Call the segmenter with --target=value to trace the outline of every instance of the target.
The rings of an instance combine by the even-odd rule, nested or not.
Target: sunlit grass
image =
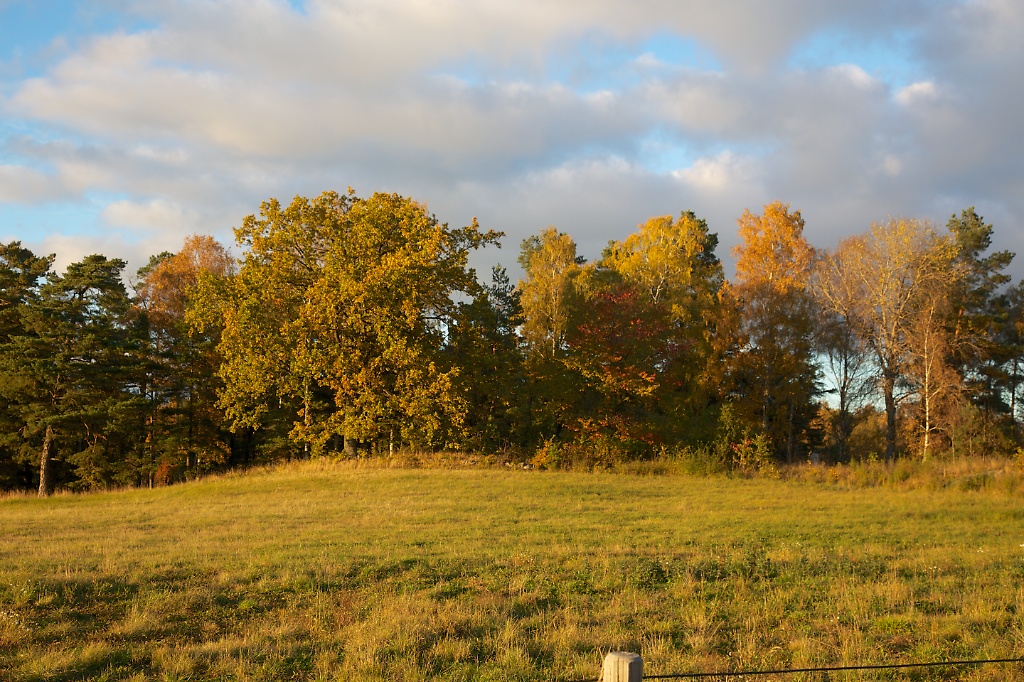
[[[639,651],[651,673],[723,669],[1019,656],[1024,652],[1024,498],[998,486],[970,489],[839,488],[816,482],[510,471],[364,468],[309,462],[245,476],[230,476],[167,488],[41,499],[14,497],[0,500],[0,678],[19,680],[129,679],[520,680],[596,677],[603,654],[612,648]],[[962,679],[1011,679],[1024,671],[993,667],[958,673]],[[914,679],[950,679],[951,670],[916,671]]]

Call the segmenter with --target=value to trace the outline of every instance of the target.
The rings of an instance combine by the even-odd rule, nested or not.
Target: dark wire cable
[[[895,669],[934,667],[945,666],[965,666],[1004,663],[1024,663],[1024,658],[1007,658],[1001,659],[966,660],[894,664],[883,664],[821,667],[790,669],[760,670],[753,670],[725,672],[681,673],[654,675],[644,675],[642,679],[701,679],[791,674],[815,672],[832,672]],[[600,678],[592,678],[573,682],[601,682]]]

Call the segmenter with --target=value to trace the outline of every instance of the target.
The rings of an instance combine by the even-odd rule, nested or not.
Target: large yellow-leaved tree
[[[448,365],[444,352],[446,327],[456,313],[455,294],[474,294],[479,286],[467,262],[469,251],[498,240],[499,233],[481,231],[476,223],[456,230],[438,222],[422,204],[395,194],[377,193],[366,199],[328,191],[313,199],[298,197],[286,208],[274,199],[263,203],[259,216],[248,216],[235,234],[245,253],[238,273],[211,301],[225,324],[219,351],[223,354],[221,403],[236,426],[259,427],[277,403],[292,404],[291,439],[317,454],[343,438],[349,451],[353,440],[373,440],[392,433],[421,447],[444,442],[445,434],[457,428],[464,408],[451,380],[459,368]]]

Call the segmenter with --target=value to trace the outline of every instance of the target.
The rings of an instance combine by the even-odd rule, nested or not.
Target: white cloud
[[[59,199],[67,193],[59,178],[54,176],[23,165],[13,164],[0,165],[0,202],[31,204],[49,200]]]
[[[919,104],[926,104],[934,101],[938,98],[939,92],[937,87],[933,81],[919,81],[899,89],[893,97],[900,104],[904,106],[909,107]]]
[[[840,64],[827,69],[828,75],[838,81],[843,85],[851,85],[857,88],[866,90],[879,87],[878,81],[857,65],[853,64]]]
[[[989,206],[1008,235],[1024,226],[1024,143],[1017,119],[1024,102],[1024,49],[1017,37],[1024,28],[1024,9],[1014,0],[819,2],[815,0],[708,2],[701,0],[571,1],[309,0],[303,14],[276,0],[202,2],[158,1],[124,5],[152,29],[98,36],[70,47],[37,79],[0,83],[0,110],[43,131],[0,146],[0,202],[31,203],[72,196],[116,196],[100,215],[109,235],[148,255],[162,238],[172,251],[189,230],[212,231],[221,238],[263,199],[355,186],[363,195],[378,189],[403,192],[429,202],[444,220],[465,223],[475,212],[487,226],[507,229],[512,252],[520,239],[550,222],[573,233],[591,256],[650,215],[692,209],[707,217],[728,246],[738,214],[778,198],[804,210],[809,232],[827,244],[890,213],[943,217],[952,202]],[[808,35],[839,26],[851,37],[909,32],[919,74],[911,84],[896,89],[857,60],[804,70],[787,69],[786,58]],[[714,70],[674,64],[669,53],[651,51],[647,39],[666,34],[694,42],[717,62]],[[599,46],[622,56],[607,75]],[[587,72],[587,88],[578,87],[577,72]]]
[[[80,261],[87,256],[93,254],[101,254],[111,258],[121,258],[128,264],[122,272],[123,281],[129,283],[136,269],[148,261],[149,256],[167,250],[175,250],[181,247],[184,239],[165,235],[156,235],[152,239],[142,240],[120,232],[110,232],[98,235],[74,235],[52,234],[41,239],[25,240],[25,245],[38,254],[56,254],[53,270],[58,273],[63,273],[69,264]]]
[[[186,230],[196,230],[199,215],[193,210],[188,210],[173,202],[161,198],[143,202],[124,200],[115,201],[106,205],[100,217],[106,225],[118,228],[140,228],[147,231]]]
[[[714,157],[705,157],[696,160],[690,167],[675,171],[671,174],[698,191],[720,193],[726,192],[740,185],[749,183],[753,175],[752,168],[753,164],[749,160],[741,158],[732,152],[728,151],[721,153]]]

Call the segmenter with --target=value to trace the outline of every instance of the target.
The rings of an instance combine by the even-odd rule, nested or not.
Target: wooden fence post
[[[602,678],[604,682],[641,682],[643,665],[641,656],[635,653],[623,652],[610,652],[604,660]]]

